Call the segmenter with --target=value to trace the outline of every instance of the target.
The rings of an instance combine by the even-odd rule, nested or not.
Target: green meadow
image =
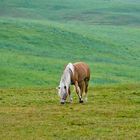
[[[140,103],[140,89],[139,85],[126,85],[128,86],[102,87],[90,88],[89,93],[88,103],[84,104],[79,104],[75,93],[73,97],[74,100],[72,104],[68,103],[64,105],[60,105],[57,98],[55,89],[46,89],[42,88],[34,89],[6,89],[0,90],[0,96],[1,94],[0,103],[0,139],[9,140],[13,140],[17,139],[22,140],[33,140],[31,139],[40,140],[66,140],[64,139],[73,140],[82,140],[105,139],[109,140],[116,139],[122,140],[127,139],[125,140],[131,139],[138,140],[140,136],[139,129],[140,131],[140,109],[139,111]]]
[[[0,139],[4,140],[17,139],[30,140],[34,139],[39,140],[71,139],[73,140],[114,139],[125,140],[132,139],[136,140],[140,138],[140,86],[140,6],[140,1],[138,0],[59,0],[0,0]],[[68,103],[64,106],[60,105],[56,89],[58,85],[65,65],[70,62],[74,63],[78,61],[83,61],[89,64],[91,71],[91,79],[89,84],[88,103],[79,104],[78,99],[72,86],[72,91],[74,100],[72,104]]]

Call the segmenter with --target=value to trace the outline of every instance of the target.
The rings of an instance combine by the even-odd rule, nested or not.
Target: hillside
[[[6,17],[25,18],[29,19],[48,20],[64,23],[72,22],[88,24],[111,25],[139,25],[140,21],[140,4],[139,0],[124,0],[126,1],[118,0],[75,0],[44,0],[0,0],[0,16]]]
[[[139,27],[140,23],[139,8],[140,2],[137,0],[133,1],[129,0],[123,1],[125,2],[115,0],[111,1],[98,1],[88,0],[85,4],[85,0],[70,1],[60,0],[62,1],[52,0],[47,0],[38,1],[26,0],[20,1],[16,0],[12,1],[8,0],[0,0],[0,61],[0,83],[0,87],[53,87],[57,85],[63,70],[64,65],[69,62],[84,61],[90,65],[92,74],[91,85],[115,84],[136,83],[140,82],[139,72],[140,64],[140,50],[139,46],[140,42],[140,31]]]

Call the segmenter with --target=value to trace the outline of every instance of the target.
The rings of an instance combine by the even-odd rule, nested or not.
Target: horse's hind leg
[[[88,100],[87,96],[88,88],[88,81],[85,81],[85,102],[89,101]]]
[[[81,90],[81,98],[80,103],[84,103],[83,102],[82,96],[85,89],[85,82],[83,81],[81,81],[79,85],[79,86]]]

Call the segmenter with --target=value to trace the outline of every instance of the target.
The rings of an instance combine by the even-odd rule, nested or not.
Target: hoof
[[[80,100],[79,103],[83,103],[83,100]]]

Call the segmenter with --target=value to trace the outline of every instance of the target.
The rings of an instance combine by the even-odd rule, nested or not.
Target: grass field
[[[140,26],[140,1],[138,0],[77,0],[4,0],[0,0],[0,139],[4,140],[17,139],[29,140],[33,139],[40,140],[70,139],[75,140],[91,140],[95,139],[126,140],[130,139],[135,140],[140,139],[140,81]],[[89,89],[89,101],[85,104],[79,104],[75,93],[73,93],[74,101],[72,104],[60,105],[55,87],[58,86],[61,75],[64,67],[68,62],[84,61],[89,64],[91,71],[91,77]]]
[[[139,85],[125,85],[127,86],[103,87],[96,87],[93,91],[93,88],[90,88],[89,95],[89,102],[85,104],[79,104],[77,98],[75,93],[74,95],[74,100],[72,104],[60,105],[57,98],[55,90],[42,89],[18,89],[0,90],[1,99],[0,106],[0,139],[8,140],[11,139],[31,140],[32,139],[48,139],[46,140],[58,139],[62,140],[63,139],[91,140],[96,139],[114,139],[125,140],[131,139],[138,140],[140,137],[139,129],[140,131],[140,109],[140,89]]]

